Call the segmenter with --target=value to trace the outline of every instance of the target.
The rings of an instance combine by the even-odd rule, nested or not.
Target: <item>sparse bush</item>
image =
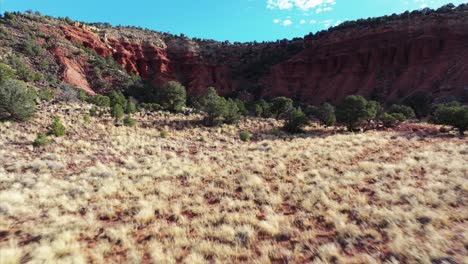
[[[329,103],[323,103],[318,110],[318,119],[326,126],[332,126],[336,123],[335,107]]]
[[[282,135],[281,134],[282,132],[279,128],[275,127],[271,129],[271,134],[275,135],[276,136]]]
[[[69,84],[63,83],[60,87],[61,92],[60,99],[61,100],[65,102],[70,102],[79,100],[78,99],[78,94],[79,94],[78,90],[79,89],[74,86]]]
[[[158,111],[161,110],[161,106],[159,104],[155,103],[142,103],[138,105],[139,110],[146,110],[152,112]]]
[[[315,118],[320,120],[319,116],[320,112],[319,111],[319,107],[318,107],[311,105],[307,105],[304,110],[304,113],[310,118]]]
[[[406,121],[407,120],[406,116],[401,113],[391,113],[390,115],[394,117],[397,121],[402,122]]]
[[[16,73],[16,77],[20,80],[27,82],[31,82],[36,80],[39,76],[37,75],[31,70],[29,68],[22,58],[15,56],[11,56],[10,59],[12,67],[14,68]]]
[[[242,131],[240,134],[240,139],[245,142],[251,141],[250,140],[252,135],[251,134],[249,131]]]
[[[376,101],[370,100],[371,101],[367,101],[366,108],[366,118],[368,121],[369,122],[372,120],[376,119],[379,114],[381,111],[381,107],[380,103]]]
[[[388,113],[385,113],[381,115],[380,119],[382,122],[384,126],[388,128],[397,126],[398,122],[398,121],[395,117]]]
[[[245,116],[249,114],[249,113],[246,107],[244,102],[242,100],[238,99],[234,99],[234,101],[236,104],[240,114],[243,116]]]
[[[126,116],[123,121],[125,126],[131,127],[135,126],[136,122],[132,117],[131,115],[126,115]]]
[[[83,117],[84,122],[87,124],[89,124],[91,122],[90,115],[91,114],[85,114]]]
[[[233,99],[229,99],[227,100],[226,109],[226,113],[224,117],[224,119],[225,123],[230,124],[237,122],[240,118],[241,116],[239,112],[239,109],[235,101],[231,100]]]
[[[65,135],[65,128],[61,121],[60,117],[56,116],[55,116],[52,124],[48,133],[57,137],[61,137]]]
[[[299,109],[294,109],[289,112],[287,116],[286,122],[283,128],[286,131],[290,133],[297,133],[302,132],[303,128],[307,125],[309,124],[309,120],[307,116]]]
[[[218,95],[214,88],[210,87],[207,91],[205,95],[200,98],[200,103],[202,110],[206,112],[207,115],[204,121],[206,125],[212,126],[216,126],[221,125],[224,121],[224,119],[227,114],[227,103],[226,99]]]
[[[14,77],[14,71],[10,66],[6,64],[0,63],[0,84],[8,79],[10,79]]]
[[[93,105],[89,111],[89,115],[93,117],[97,116],[97,108],[94,106]]]
[[[28,39],[30,40],[26,40],[23,44],[23,51],[29,56],[39,56],[41,55],[43,51],[42,47],[37,44],[34,39]]]
[[[128,101],[127,106],[125,110],[126,114],[132,114],[136,112],[136,107],[135,103],[131,102],[133,101]]]
[[[277,97],[271,100],[270,113],[275,116],[276,119],[280,119],[282,117],[287,113],[293,108],[293,102],[290,98],[282,97]]]
[[[398,113],[402,114],[406,119],[406,120],[414,117],[415,115],[415,114],[412,108],[408,106],[404,105],[400,105],[394,104],[387,111],[389,114]]]
[[[112,107],[111,116],[115,118],[115,121],[119,121],[123,117],[124,113],[123,107],[119,104],[116,104]]]
[[[118,104],[119,105],[123,108],[126,108],[127,104],[127,100],[126,98],[121,91],[112,90],[108,95],[108,96],[110,100],[110,106],[114,107],[114,106]]]
[[[69,17],[68,16],[64,18],[64,21],[69,24],[72,24],[73,22],[73,20]]]
[[[352,95],[345,98],[341,105],[337,108],[336,115],[338,121],[346,125],[349,131],[357,130],[361,126],[364,121],[370,118],[375,117],[375,106],[368,106],[367,100],[361,96],[356,95]]]
[[[272,116],[271,111],[271,104],[262,99],[261,99],[254,104],[254,111],[255,116],[260,117],[269,118]]]
[[[24,121],[30,118],[35,113],[36,107],[35,101],[36,95],[34,91],[28,88],[25,83],[13,79],[9,79],[0,84],[0,119],[10,119],[18,121]]]
[[[83,90],[80,90],[78,93],[78,99],[81,101],[87,101],[88,97],[87,93]]]
[[[54,96],[54,92],[52,90],[48,89],[40,89],[39,91],[38,89],[37,95],[40,100],[46,101],[50,102],[49,101],[53,100]]]
[[[38,147],[49,145],[50,141],[47,137],[45,133],[40,133],[34,141],[33,144],[33,146]]]
[[[88,102],[97,106],[104,107],[109,107],[110,105],[110,99],[108,96],[98,95],[93,95],[95,96],[88,97],[87,102]]]
[[[161,87],[160,94],[159,98],[161,106],[169,111],[178,112],[182,111],[186,104],[186,90],[184,86],[177,82],[173,81],[167,83]]]
[[[447,125],[458,129],[460,134],[463,135],[466,130],[468,126],[468,106],[464,105],[456,104],[448,104],[444,105],[438,105],[434,113],[434,122],[437,124]]]
[[[430,114],[431,110],[432,98],[430,94],[426,92],[422,91],[420,91],[407,98],[403,101],[404,105],[410,106],[414,111],[414,112],[418,118],[422,118],[427,116]]]
[[[5,12],[4,15],[5,18],[9,20],[14,20],[16,17],[16,15],[10,12]]]
[[[163,138],[167,138],[169,136],[169,132],[165,130],[161,130],[160,133],[160,137]]]

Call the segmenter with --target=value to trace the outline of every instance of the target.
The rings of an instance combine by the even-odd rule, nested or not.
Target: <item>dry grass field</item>
[[[205,128],[196,123],[200,117],[159,113],[148,116],[135,115],[138,127],[114,126],[110,116],[93,117],[88,125],[82,119],[90,105],[42,106],[33,120],[27,123],[0,123],[0,263],[329,263],[468,263],[468,141],[460,137],[429,132],[439,129],[419,123],[419,128],[396,131],[371,131],[353,134],[321,128],[309,128],[305,134],[292,136],[274,130],[281,125],[273,120],[251,119],[242,121],[238,124],[219,128]],[[55,114],[61,116],[68,133],[64,138],[53,138],[50,145],[36,149],[32,144],[38,132],[46,132]],[[252,142],[241,142],[238,134],[247,128],[253,135]]]

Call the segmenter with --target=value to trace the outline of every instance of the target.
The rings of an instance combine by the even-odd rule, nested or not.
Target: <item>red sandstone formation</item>
[[[430,92],[436,97],[453,96],[464,96],[468,88],[468,15],[466,11],[443,16],[429,15],[385,23],[373,27],[363,26],[331,32],[319,38],[304,40],[305,47],[301,52],[290,56],[269,68],[270,70],[253,79],[239,74],[237,70],[245,66],[246,62],[241,59],[246,53],[247,45],[230,46],[220,45],[214,50],[212,58],[204,58],[203,52],[168,46],[160,47],[149,44],[102,36],[89,30],[74,26],[60,26],[68,40],[76,42],[93,49],[101,56],[112,56],[128,71],[139,75],[157,85],[172,80],[179,80],[193,93],[200,93],[211,85],[223,94],[242,91],[247,87],[258,87],[260,95],[271,97],[283,95],[316,104],[328,100],[337,101],[350,94],[377,95],[384,101],[389,101],[409,95],[418,90]],[[59,62],[64,65],[63,79],[88,91],[92,91],[83,74],[86,66],[61,56],[58,51]],[[262,52],[262,45],[277,45],[276,51],[284,47],[274,43],[259,45],[253,52]],[[218,56],[225,48],[233,54],[227,57]]]

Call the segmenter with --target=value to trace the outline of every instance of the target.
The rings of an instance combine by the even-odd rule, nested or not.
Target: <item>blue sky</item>
[[[0,12],[9,11],[24,11],[29,9],[53,16],[68,16],[75,20],[90,22],[108,22],[114,25],[133,25],[176,34],[183,33],[191,37],[198,37],[218,40],[243,41],[267,41],[286,38],[302,37],[310,32],[314,32],[325,29],[343,21],[399,13],[409,10],[419,9],[426,6],[436,8],[450,2],[456,5],[467,1],[461,0],[446,1],[442,0],[133,0],[129,1],[113,0],[0,0]]]

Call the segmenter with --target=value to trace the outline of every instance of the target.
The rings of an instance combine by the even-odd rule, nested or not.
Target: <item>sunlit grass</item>
[[[358,134],[345,134],[316,128],[303,135],[292,137],[282,133],[273,135],[270,130],[281,125],[277,121],[256,119],[243,120],[240,124],[218,128],[204,128],[195,122],[201,117],[158,113],[144,117],[136,115],[137,127],[115,127],[110,117],[91,118],[91,124],[85,124],[82,116],[90,106],[72,105],[66,106],[50,106],[42,109],[31,123],[0,123],[0,263],[84,263],[91,262],[158,263],[253,262],[380,263],[428,263],[440,261],[465,262],[467,255],[468,235],[466,222],[468,145],[466,139],[454,137],[426,137],[396,132],[374,131]],[[50,145],[40,148],[31,147],[38,132],[44,132],[53,119],[51,113],[59,115],[68,131],[64,138],[52,138]],[[240,141],[238,134],[247,129],[253,134],[251,142]],[[168,131],[168,137],[160,137],[160,131]]]

